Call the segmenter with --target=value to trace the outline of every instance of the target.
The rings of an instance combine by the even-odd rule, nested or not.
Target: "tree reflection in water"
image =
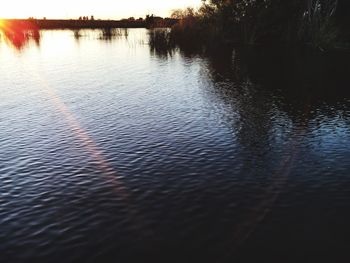
[[[304,158],[303,147],[308,134],[312,133],[312,124],[334,116],[334,108],[339,108],[339,115],[344,114],[339,105],[349,104],[345,100],[350,97],[349,82],[347,71],[350,67],[350,55],[343,52],[323,53],[311,53],[307,50],[288,49],[281,47],[277,48],[255,47],[228,47],[204,51],[176,47],[185,58],[190,60],[200,56],[203,62],[200,70],[202,86],[206,99],[211,101],[210,105],[225,105],[225,110],[217,109],[223,124],[228,124],[233,136],[241,146],[241,158],[245,160],[242,169],[245,176],[242,180],[253,178],[258,181],[264,186],[259,198],[248,211],[239,215],[240,220],[232,220],[232,226],[225,230],[231,232],[231,238],[221,249],[222,258],[217,259],[217,262],[225,262],[234,255],[239,258],[241,249],[245,246],[250,236],[254,234],[258,226],[272,211],[275,204],[285,190],[298,160]],[[150,51],[162,59],[167,59],[172,52],[150,45]],[[257,168],[266,170],[257,172]],[[218,99],[221,103],[216,103]]]

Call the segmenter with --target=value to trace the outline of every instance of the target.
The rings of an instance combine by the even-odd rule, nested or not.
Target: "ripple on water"
[[[134,52],[125,38],[103,43],[92,31],[86,31],[92,37],[80,39],[79,46],[67,31],[43,32],[39,52],[31,52],[39,47],[29,45],[16,56],[6,49],[11,59],[0,58],[1,97],[0,104],[0,249],[2,261],[66,261],[175,262],[256,262],[256,255],[269,262],[277,262],[288,255],[288,262],[301,262],[305,257],[344,259],[349,231],[350,141],[350,102],[348,94],[338,90],[330,94],[325,82],[316,95],[299,89],[304,86],[295,73],[288,83],[280,79],[280,67],[265,62],[264,67],[274,73],[274,77],[250,65],[249,58],[237,50],[229,62],[208,56],[187,57],[177,51],[173,57],[152,56],[147,45],[136,46]],[[64,38],[67,42],[67,50],[61,49],[59,60],[50,50],[51,42]],[[144,38],[145,30],[130,30],[130,35]],[[300,77],[312,87],[312,79]],[[259,65],[261,57],[256,57],[253,65]],[[290,68],[283,68],[290,75]]]

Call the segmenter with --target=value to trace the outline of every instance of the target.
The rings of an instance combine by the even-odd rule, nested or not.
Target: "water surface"
[[[8,262],[24,261],[151,262],[315,262],[322,260],[330,262],[349,262],[350,212],[350,55],[346,53],[316,54],[301,51],[231,48],[199,55],[180,50],[160,51],[149,46],[146,29],[133,29],[114,33],[95,31],[43,31],[16,40],[2,34],[0,46],[0,258]]]

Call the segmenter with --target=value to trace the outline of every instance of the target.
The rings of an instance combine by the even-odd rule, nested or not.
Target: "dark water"
[[[155,51],[147,45],[147,30],[129,30],[115,36],[94,31],[42,31],[39,36],[30,35],[15,40],[2,35],[0,46],[0,262],[310,262],[350,262],[350,98],[350,53],[315,54],[305,51],[267,50],[263,48],[232,48],[201,55],[176,50],[171,53]]]

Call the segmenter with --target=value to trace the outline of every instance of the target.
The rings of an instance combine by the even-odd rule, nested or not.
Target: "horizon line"
[[[46,16],[38,18],[36,17],[0,17],[0,20],[32,20],[30,19],[39,20],[79,20],[80,17],[84,17],[84,16],[75,17],[67,18],[63,18],[53,17],[55,18],[45,17]],[[155,14],[147,14],[143,16],[132,16],[120,18],[103,18],[95,17],[94,15],[94,20],[103,20],[118,21],[126,19],[134,18],[136,20],[140,18],[145,19],[147,16],[148,15],[156,17],[167,18],[171,18],[169,14],[168,16],[163,16]],[[86,17],[91,18],[91,15],[87,16]]]

